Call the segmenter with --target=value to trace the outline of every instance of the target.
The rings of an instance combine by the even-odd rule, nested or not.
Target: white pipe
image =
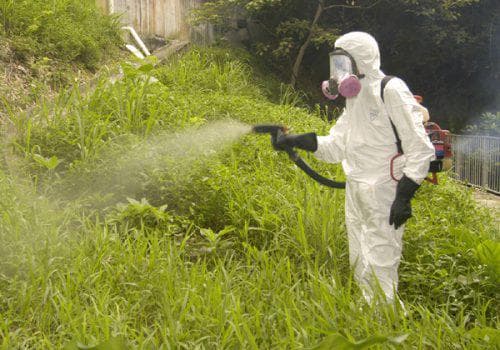
[[[137,57],[141,59],[144,59],[145,57],[134,45],[128,44],[127,43],[126,48],[130,51]]]
[[[130,31],[130,32],[135,40],[146,56],[150,56],[151,54],[139,36],[135,30],[130,26],[125,26],[121,29]]]

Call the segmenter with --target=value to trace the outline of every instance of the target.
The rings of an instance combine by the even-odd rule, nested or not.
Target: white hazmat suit
[[[340,37],[335,44],[335,48],[347,51],[355,61],[360,74],[365,74],[360,80],[361,90],[357,96],[346,99],[346,108],[327,136],[317,136],[317,149],[314,154],[318,159],[333,163],[341,162],[346,176],[346,205],[345,213],[349,244],[349,256],[356,280],[360,286],[366,299],[370,302],[373,296],[375,276],[389,303],[394,300],[398,282],[398,271],[402,250],[403,225],[397,229],[388,223],[391,207],[395,199],[397,182],[391,178],[390,161],[397,154],[396,139],[389,117],[394,124],[401,140],[404,154],[395,160],[393,174],[398,179],[404,175],[417,184],[421,183],[427,175],[430,162],[434,156],[434,149],[426,133],[422,123],[422,109],[402,79],[392,78],[385,87],[383,102],[380,95],[381,81],[385,75],[380,69],[380,57],[378,45],[375,39],[367,33],[359,32],[351,32]]]

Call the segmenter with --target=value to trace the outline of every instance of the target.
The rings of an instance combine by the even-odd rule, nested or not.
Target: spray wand
[[[327,178],[321,175],[311,168],[299,155],[292,147],[285,146],[283,149],[289,156],[292,161],[309,176],[319,183],[326,186],[333,188],[338,188],[342,189],[345,188],[345,182],[337,182]],[[273,140],[277,140],[280,135],[287,134],[288,130],[286,126],[282,125],[272,124],[261,124],[253,126],[252,131],[259,134],[270,134],[272,139]]]

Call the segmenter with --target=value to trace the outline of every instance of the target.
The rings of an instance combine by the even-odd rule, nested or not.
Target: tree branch
[[[367,6],[349,5],[335,4],[324,7],[324,9],[325,11],[330,9],[333,8],[339,8],[358,9],[368,9],[375,6],[376,5],[381,1],[379,0],[378,0]]]
[[[310,27],[308,36],[305,41],[300,48],[298,53],[294,64],[292,69],[291,86],[295,87],[296,82],[299,72],[301,63],[305,54],[306,49],[311,41],[314,34],[314,30],[319,19],[324,11],[323,1],[319,1],[313,21]]]

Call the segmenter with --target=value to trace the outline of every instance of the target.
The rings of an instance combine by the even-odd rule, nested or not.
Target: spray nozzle
[[[291,147],[278,146],[277,143],[279,138],[283,135],[288,133],[288,129],[285,125],[271,124],[260,124],[252,127],[252,131],[256,133],[263,134],[271,134],[271,142],[274,148],[279,151],[287,151],[290,155],[294,153],[293,148]]]
[[[277,147],[276,142],[279,136],[288,133],[288,129],[285,125],[269,124],[260,124],[252,126],[252,130],[254,133],[265,134],[271,134],[271,141],[275,149],[281,151],[286,151],[293,162],[301,169],[307,174],[315,180],[324,185],[334,188],[345,188],[345,183],[339,182],[334,181],[324,177],[312,169],[310,167],[299,155],[291,146],[284,145]],[[314,135],[314,141],[316,142],[316,134],[308,134],[309,136]]]
[[[254,125],[252,129],[253,132],[262,134],[267,133],[273,135],[271,136],[276,136],[279,134],[277,133],[282,133],[286,134],[288,132],[288,128],[287,127],[283,125],[273,124],[257,124],[259,125]]]

